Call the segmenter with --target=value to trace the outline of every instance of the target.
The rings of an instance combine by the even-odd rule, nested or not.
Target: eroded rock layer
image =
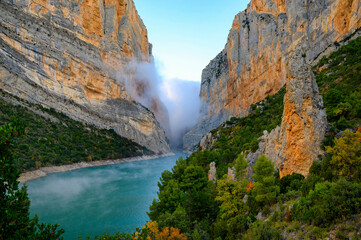
[[[121,135],[130,139],[156,152],[166,152],[170,151],[165,134],[152,112],[134,101],[122,82],[118,81],[119,76],[130,62],[152,62],[151,46],[148,42],[147,31],[135,8],[133,0],[107,0],[103,1],[93,0],[30,0],[5,0],[0,2],[0,87],[6,91],[30,101],[54,108],[76,119],[104,128],[111,128]],[[163,112],[155,111],[155,115],[164,116]],[[161,105],[156,102],[155,106]]]
[[[307,43],[308,49],[304,54],[306,63],[312,63],[334,50],[346,40],[360,34],[359,29],[361,25],[361,0],[333,0],[315,1],[293,0],[251,0],[246,10],[236,15],[224,50],[203,70],[200,96],[203,102],[202,109],[202,115],[197,126],[184,136],[184,149],[190,149],[201,140],[202,136],[212,129],[232,116],[241,117],[246,116],[251,105],[262,100],[267,96],[277,92],[286,84],[286,64],[288,56],[301,44]]]
[[[255,153],[251,153],[246,157],[251,165],[263,154],[272,160],[279,170],[281,177],[294,173],[298,173],[307,176],[314,160],[318,159],[318,155],[322,154],[323,152],[320,146],[324,138],[327,126],[327,119],[326,114],[316,81],[310,65],[306,63],[305,54],[308,48],[307,45],[300,45],[290,56],[286,65],[287,76],[286,89],[286,94],[284,100],[284,108],[281,126],[276,128],[269,134],[265,131],[259,144],[259,148]]]

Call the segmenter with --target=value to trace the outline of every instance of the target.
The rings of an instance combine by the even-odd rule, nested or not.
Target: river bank
[[[173,156],[176,155],[172,152],[169,153],[152,155],[141,156],[121,159],[113,160],[104,160],[88,162],[81,162],[67,165],[57,166],[43,167],[33,171],[26,172],[21,174],[18,180],[20,183],[24,183],[28,181],[44,177],[50,174],[55,173],[66,172],[84,168],[96,167],[101,166],[118,164],[128,162],[133,162],[137,161],[148,160],[165,157]]]

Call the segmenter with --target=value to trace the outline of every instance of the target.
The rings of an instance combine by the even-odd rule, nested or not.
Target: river
[[[186,154],[177,154],[174,156],[135,162],[130,162],[113,165],[81,169],[68,172],[52,174],[46,177],[27,182],[29,197],[31,201],[30,211],[32,216],[37,213],[41,222],[52,223],[59,223],[61,228],[65,229],[64,239],[76,239],[80,234],[84,237],[88,235],[92,237],[101,235],[105,232],[112,234],[119,232],[132,232],[137,228],[143,226],[149,219],[146,213],[153,199],[157,197],[157,193],[158,189],[157,185],[162,171],[169,170],[174,166],[176,161],[181,156],[186,158]]]

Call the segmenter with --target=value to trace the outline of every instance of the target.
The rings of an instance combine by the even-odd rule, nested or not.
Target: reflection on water
[[[176,156],[157,159],[84,169],[63,173],[52,174],[47,177],[27,182],[29,197],[31,201],[31,206],[30,210],[32,214],[38,213],[40,221],[50,223],[58,223],[67,231],[64,235],[64,239],[76,239],[78,235],[89,236],[101,235],[104,231],[113,234],[116,232],[132,232],[138,227],[142,226],[149,220],[146,214],[152,201],[156,197],[157,189],[157,183],[160,177],[162,171],[171,169],[174,165],[177,159],[181,156],[185,157],[185,154],[177,154]]]

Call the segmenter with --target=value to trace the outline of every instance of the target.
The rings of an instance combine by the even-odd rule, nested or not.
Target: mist
[[[165,131],[172,148],[182,148],[183,144],[182,140],[185,133],[189,131],[197,122],[199,117],[200,105],[199,93],[200,89],[200,82],[188,81],[180,79],[167,79],[161,76],[153,63],[142,63],[132,62],[126,66],[125,71],[118,75],[118,80],[122,82],[132,99],[140,103],[152,111],[155,115],[158,121]]]
[[[183,146],[182,140],[185,133],[186,133],[193,127],[197,124],[199,116],[200,106],[199,92],[200,90],[200,83],[198,82],[181,80],[179,79],[170,79],[162,82],[161,89],[161,99],[165,104],[169,114],[171,133],[170,140],[173,147],[179,148]]]
[[[159,177],[164,170],[170,170],[174,165],[180,156],[186,157],[186,154],[178,154],[175,156],[155,159],[151,161],[126,162],[121,164],[104,166],[91,168],[86,168],[68,172],[52,174],[46,177],[27,182],[29,196],[31,203],[30,209],[32,217],[36,212],[39,216],[40,222],[57,223],[66,230],[64,235],[64,239],[78,239],[79,235],[89,235],[93,238],[107,232],[113,235],[117,232],[134,232],[136,228],[144,226],[149,219],[146,213],[149,209],[150,204],[157,195]]]

